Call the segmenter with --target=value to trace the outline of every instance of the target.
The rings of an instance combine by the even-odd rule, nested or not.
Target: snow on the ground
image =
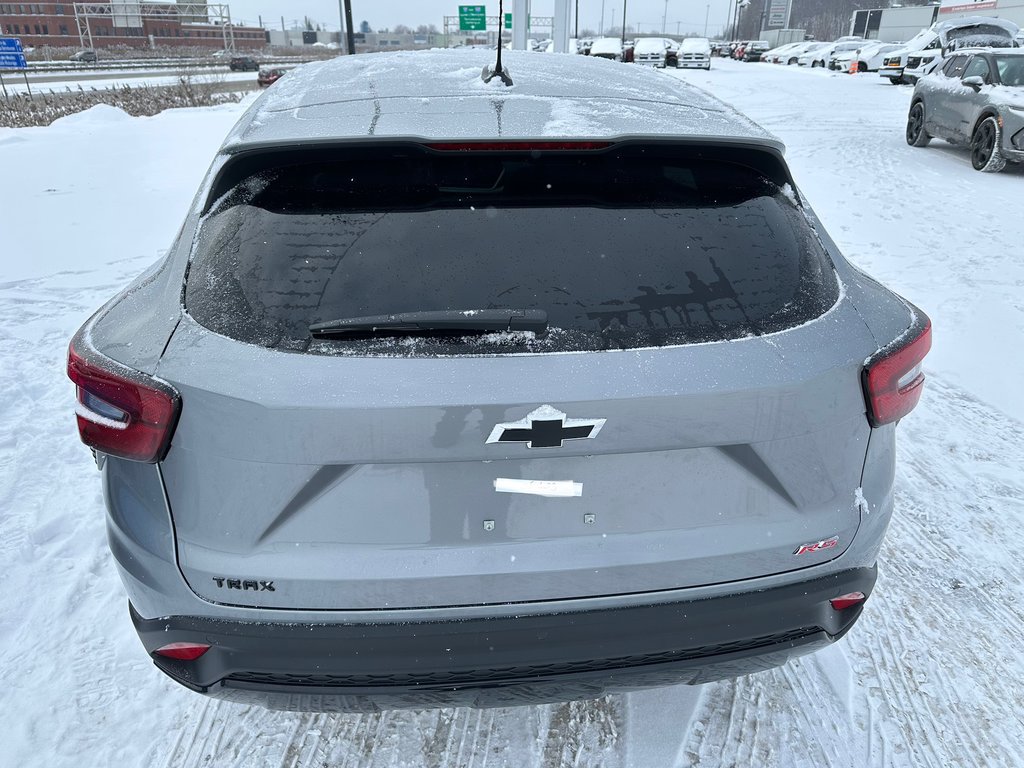
[[[712,72],[665,73],[695,82],[750,114],[786,141],[796,179],[839,244],[852,259],[932,314],[936,345],[925,366],[929,379],[921,406],[899,427],[897,511],[880,561],[880,582],[860,622],[840,644],[777,670],[701,687],[661,689],[589,702],[500,710],[338,715],[277,713],[204,699],[174,685],[153,668],[135,637],[106,544],[98,474],[74,430],[71,386],[62,372],[67,339],[91,311],[155,259],[170,242],[214,150],[244,105],[169,112],[147,119],[100,107],[42,129],[0,130],[0,393],[0,564],[5,578],[0,600],[0,701],[6,722],[0,764],[15,766],[219,767],[224,766],[720,766],[865,768],[877,766],[992,767],[1024,765],[1024,583],[1014,537],[1024,522],[1024,398],[1013,390],[1024,373],[1022,279],[1024,172],[978,175],[963,152],[941,145],[911,150],[901,136],[910,92],[869,75],[854,77],[716,60]]]
[[[702,87],[745,112],[787,144],[787,158],[798,184],[848,258],[932,315],[935,342],[927,366],[1023,422],[1024,401],[1019,384],[1021,369],[1007,340],[1024,340],[1024,257],[1024,165],[1010,165],[1001,175],[974,172],[967,152],[935,139],[927,148],[914,149],[905,145],[904,132],[912,87],[894,87],[876,73],[856,75],[763,63],[749,64],[716,59],[710,73],[692,70],[669,73]]]

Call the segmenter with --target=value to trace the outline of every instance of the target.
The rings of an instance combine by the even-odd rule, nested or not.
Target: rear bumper
[[[859,616],[862,605],[836,612],[828,599],[856,590],[869,595],[877,574],[874,567],[855,569],[779,587],[700,600],[587,611],[445,621],[397,623],[261,623],[190,617],[143,619],[131,607],[131,616],[144,645],[161,671],[192,690],[225,699],[256,703],[276,709],[312,711],[359,711],[450,706],[500,706],[591,698],[607,693],[680,683],[697,684],[766,670],[842,638]],[[172,642],[203,642],[214,646],[196,661],[178,661],[154,655],[155,649]]]

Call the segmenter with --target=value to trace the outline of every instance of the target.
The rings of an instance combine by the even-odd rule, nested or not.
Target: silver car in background
[[[711,95],[650,70],[581,57],[506,54],[513,88],[480,79],[493,53],[453,50],[343,57],[301,67],[260,96],[226,138],[168,255],[99,310],[71,341],[67,371],[77,386],[77,423],[102,472],[110,545],[128,595],[132,620],[152,661],[167,675],[195,692],[294,710],[503,705],[596,697],[608,691],[722,679],[769,668],[835,642],[856,622],[874,585],[878,552],[893,509],[895,429],[921,397],[931,327],[927,315],[847,263],[797,189],[779,141]]]
[[[1024,49],[969,49],[959,51],[947,58],[939,71],[918,81],[913,95],[906,128],[906,140],[911,146],[922,147],[927,145],[932,137],[942,138],[953,144],[970,147],[972,165],[977,171],[998,172],[1009,162],[1024,162]]]

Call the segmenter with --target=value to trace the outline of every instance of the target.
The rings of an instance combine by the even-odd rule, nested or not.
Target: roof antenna
[[[495,68],[485,65],[482,71],[482,78],[485,83],[489,83],[494,77],[499,77],[502,82],[505,86],[512,86],[513,82],[507,69],[502,66],[501,58],[503,45],[502,44],[502,32],[504,21],[503,4],[503,0],[499,0],[499,6],[497,44],[497,56]]]

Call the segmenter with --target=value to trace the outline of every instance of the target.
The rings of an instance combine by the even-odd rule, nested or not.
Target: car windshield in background
[[[977,25],[975,26],[953,29],[947,33],[947,40],[952,41],[956,40],[958,48],[973,47],[1013,47],[1013,37],[1009,32],[1001,27],[993,25]]]
[[[188,278],[185,304],[201,325],[239,340],[270,347],[325,354],[486,354],[638,348],[730,339],[778,331],[816,318],[836,302],[839,289],[830,263],[791,194],[761,172],[734,160],[699,158],[684,150],[626,145],[602,151],[511,153],[430,150],[403,145],[280,162],[276,170],[234,171],[238,178],[220,180],[217,205],[205,218]],[[340,319],[408,313],[508,309],[546,311],[549,332],[410,339],[312,340],[309,325]],[[731,150],[722,157],[743,158],[741,150]]]
[[[1000,82],[1004,85],[1021,87],[1024,86],[1024,56],[994,56],[999,76]]]

